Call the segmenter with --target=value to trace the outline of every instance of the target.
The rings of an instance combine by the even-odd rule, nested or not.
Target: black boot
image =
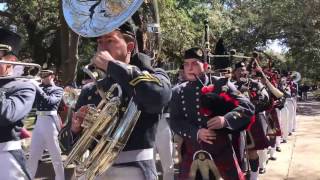
[[[274,161],[278,158],[274,157],[270,157],[269,159],[273,161]]]
[[[266,173],[266,169],[264,168],[259,168],[259,174],[263,174]]]

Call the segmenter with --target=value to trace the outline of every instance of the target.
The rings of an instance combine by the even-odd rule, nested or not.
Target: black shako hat
[[[235,64],[235,69],[242,68],[242,67],[246,67],[246,64],[242,61]]]
[[[228,56],[224,57],[214,57],[213,62],[214,69],[223,69],[231,67],[232,61],[232,59]],[[223,43],[224,43],[222,38],[220,38],[216,44],[215,51],[215,55],[228,55],[227,51]]]
[[[20,49],[21,43],[21,37],[17,34],[13,32],[6,29],[1,28],[0,31],[0,50],[2,50],[6,51],[15,55],[18,55]]]
[[[198,47],[193,47],[195,48],[191,48],[185,51],[184,56],[184,60],[187,59],[196,59],[202,62],[204,62],[204,53],[202,49]]]
[[[126,21],[128,22],[126,22],[116,29],[119,30],[121,33],[130,35],[134,37],[135,37],[135,32],[133,26],[130,22]]]
[[[152,61],[152,57],[151,59],[148,55],[141,53],[135,53],[132,57],[130,61],[130,64],[136,66],[142,71],[154,72],[154,68],[153,68],[151,63]]]
[[[41,70],[40,75],[41,78],[45,78],[51,75],[55,75],[55,72],[52,70],[46,69],[48,70]]]
[[[56,64],[50,63],[49,65],[47,64],[42,66],[44,66],[42,70],[40,72],[40,76],[43,77],[48,77],[50,75],[56,75],[57,71],[55,65]]]

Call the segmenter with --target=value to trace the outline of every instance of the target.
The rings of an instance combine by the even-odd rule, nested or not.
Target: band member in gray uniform
[[[98,38],[98,51],[92,61],[97,67],[105,71],[107,77],[97,83],[99,87],[106,91],[110,88],[112,84],[117,83],[120,85],[123,91],[124,99],[123,105],[126,107],[128,101],[132,96],[134,101],[138,106],[141,111],[141,114],[126,145],[123,150],[119,155],[114,164],[104,173],[95,179],[116,179],[145,180],[153,180],[157,179],[157,174],[156,170],[153,150],[155,139],[155,133],[160,115],[164,107],[169,103],[171,96],[171,85],[168,77],[164,70],[160,69],[153,69],[151,66],[151,58],[144,54],[140,53],[134,53],[135,43],[135,35],[131,24],[127,22],[112,32]],[[81,123],[82,112],[83,106],[90,104],[97,105],[101,99],[97,92],[97,87],[92,82],[83,87],[75,108],[77,117],[72,122],[69,134],[78,135],[82,132],[77,124]],[[63,137],[68,138],[68,132]]]
[[[65,179],[60,146],[59,147],[58,134],[60,129],[61,124],[60,119],[57,113],[58,108],[63,95],[63,89],[59,87],[54,84],[55,75],[53,71],[49,70],[43,70],[41,73],[42,83],[38,86],[36,85],[37,94],[35,103],[37,110],[37,120],[32,135],[30,150],[30,156],[27,162],[28,168],[30,172],[31,177],[34,178],[36,174],[39,160],[41,159],[44,149],[48,149],[49,153],[51,157],[55,173],[55,180],[63,180]]]
[[[5,64],[0,64],[0,77],[6,79],[0,79],[0,160],[0,175],[1,179],[10,180],[20,180],[31,179],[27,171],[25,163],[25,158],[21,146],[20,135],[23,124],[22,120],[26,117],[31,110],[35,98],[36,92],[34,85],[28,80],[16,79],[9,76],[13,74],[13,66]],[[19,50],[21,38],[15,33],[4,29],[0,29],[0,59],[8,61],[16,61],[17,57],[16,56]]]
[[[173,94],[170,106],[170,124],[173,131],[183,137],[182,154],[182,162],[179,168],[179,179],[199,178],[197,174],[201,174],[202,179],[222,179],[228,180],[235,179],[245,179],[242,173],[233,149],[231,140],[229,135],[233,133],[238,133],[249,125],[250,119],[254,112],[254,106],[250,103],[248,99],[241,95],[240,93],[230,81],[229,78],[221,77],[212,77],[205,74],[206,68],[204,60],[204,52],[199,48],[192,48],[185,51],[184,58],[184,66],[185,76],[187,81],[176,86],[173,90]],[[194,162],[199,160],[210,160],[210,164],[206,163],[208,167],[202,167],[194,166]],[[204,106],[205,102],[215,107]],[[214,115],[209,115],[208,110]],[[209,169],[211,169],[211,175],[207,174],[210,172]],[[202,173],[196,173],[197,171]]]
[[[251,166],[250,179],[254,180],[258,178],[259,159],[258,150],[263,150],[269,147],[269,141],[266,135],[265,128],[266,130],[266,116],[264,112],[270,107],[269,95],[264,85],[257,80],[252,79],[247,76],[248,71],[244,62],[240,62],[235,65],[234,75],[234,79],[236,80],[235,86],[236,85],[239,91],[246,95],[255,106],[255,120],[251,127],[247,131],[247,145],[249,158],[250,168]]]

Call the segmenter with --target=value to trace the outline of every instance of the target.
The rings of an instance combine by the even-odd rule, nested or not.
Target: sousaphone
[[[153,58],[155,64],[161,48],[161,39],[160,24],[157,0],[63,0],[62,6],[65,19],[69,27],[75,32],[81,36],[86,37],[98,37],[108,33],[119,27],[125,22],[131,19],[132,24],[134,24],[136,32],[137,47],[137,51],[142,52]]]
[[[75,32],[81,36],[86,37],[98,37],[108,33],[112,31],[120,26],[130,18],[139,8],[143,2],[143,0],[63,0],[62,6],[65,19],[69,27]]]

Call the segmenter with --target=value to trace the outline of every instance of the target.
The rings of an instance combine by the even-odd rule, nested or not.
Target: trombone
[[[22,70],[20,73],[22,74],[16,74],[4,76],[0,76],[0,79],[17,78],[35,79],[37,79],[41,70],[41,66],[38,64],[32,63],[16,62],[12,61],[8,61],[1,59],[0,60],[0,65],[2,64],[6,64],[11,65],[16,67],[19,66],[20,66],[24,68],[20,70]],[[26,70],[24,67],[30,67],[30,69]]]

